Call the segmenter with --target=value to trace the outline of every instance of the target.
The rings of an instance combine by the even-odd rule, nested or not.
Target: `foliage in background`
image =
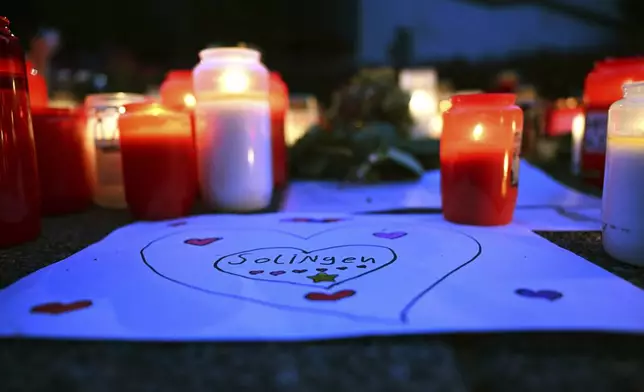
[[[348,84],[337,91],[334,95],[324,123],[313,126],[292,148],[290,152],[291,175],[296,178],[325,179],[373,182],[383,180],[398,180],[418,178],[423,172],[423,167],[411,148],[410,138],[413,122],[409,109],[410,96],[398,87],[395,70],[386,68],[373,70],[364,70],[354,77]],[[415,147],[417,152],[422,142],[418,142]],[[437,151],[435,143],[428,143]]]

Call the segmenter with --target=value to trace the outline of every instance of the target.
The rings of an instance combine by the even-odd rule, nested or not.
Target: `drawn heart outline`
[[[243,251],[223,256],[216,260],[212,266],[219,271],[231,275],[253,280],[312,287],[320,288],[321,287],[328,290],[340,284],[359,278],[377,271],[388,266],[397,260],[398,256],[391,248],[379,245],[342,245],[312,250],[306,250],[295,247],[268,247]],[[389,260],[375,268],[368,269],[363,265],[358,267],[365,267],[365,271],[346,279],[335,282],[327,286],[322,286],[315,284],[306,284],[289,281],[280,281],[267,278],[263,278],[255,276],[249,276],[245,273],[238,273],[229,271],[220,267],[219,264],[224,260],[230,257],[249,253],[268,250],[285,249],[299,252],[305,255],[326,251],[332,249],[357,247],[356,246],[384,249],[390,253]],[[271,273],[275,277],[276,275]]]
[[[354,296],[357,293],[353,290],[342,290],[334,293],[312,292],[305,295],[305,298],[312,301],[336,301]]]
[[[515,293],[520,296],[528,298],[538,298],[545,299],[552,302],[560,299],[563,297],[563,293],[553,290],[535,290],[524,288],[520,288],[516,290],[515,289]]]
[[[89,307],[93,305],[93,302],[89,300],[81,300],[68,303],[54,302],[40,304],[35,306],[31,308],[31,313],[38,314],[42,314],[57,315],[76,311],[84,309]]]
[[[379,232],[373,233],[373,236],[380,238],[387,239],[391,239],[391,240],[400,238],[405,236],[408,234],[405,232],[400,231],[396,232]]]
[[[210,238],[193,238],[185,240],[184,243],[189,245],[198,246],[205,246],[223,239],[222,237],[212,237]]]
[[[162,278],[184,286],[199,290],[208,294],[255,302],[266,306],[278,308],[290,311],[308,312],[312,311],[310,308],[279,304],[274,303],[260,299],[252,298],[244,298],[224,292],[196,286],[194,286],[189,283],[178,281],[165,272],[159,271],[155,265],[153,265],[146,255],[146,251],[151,247],[161,241],[167,240],[169,236],[164,236],[155,239],[144,245],[139,252],[143,263],[155,274]],[[426,288],[413,297],[399,313],[398,318],[403,324],[409,322],[409,314],[415,307],[419,301],[448,278],[460,270],[476,261],[482,255],[482,245],[476,238],[471,235],[455,229],[443,229],[440,231],[447,231],[453,234],[470,240],[476,247],[476,249],[470,258],[464,261],[459,265],[445,273],[439,278],[428,283]],[[267,228],[259,229],[262,231],[276,233],[307,241],[319,236],[341,229],[345,229],[347,227],[340,226],[324,230],[308,235],[304,235],[293,233],[289,231],[275,228]],[[382,319],[359,316],[349,313],[327,312],[323,310],[314,310],[318,313],[327,313],[332,315],[341,316],[355,320],[362,320],[366,319],[370,320],[383,321]],[[217,230],[238,231],[243,234],[249,229],[213,227],[209,230]],[[182,233],[177,233],[172,236],[178,236]],[[419,228],[424,229],[425,226],[420,225]]]

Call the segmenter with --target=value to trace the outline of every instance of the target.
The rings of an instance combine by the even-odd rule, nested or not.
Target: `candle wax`
[[[284,114],[276,113],[271,113],[272,150],[274,183],[276,187],[281,187],[286,185],[287,181],[287,154],[285,136],[284,130],[285,128]]]
[[[512,220],[518,193],[516,173],[517,169],[513,164],[512,151],[502,150],[477,150],[451,154],[445,157],[441,157],[441,188],[443,212],[445,219],[456,223],[486,226],[508,224]]]
[[[644,266],[644,140],[611,138],[608,143],[606,162],[605,182],[602,202],[603,242],[606,252],[621,261],[635,265]]]
[[[199,164],[199,175],[202,197],[213,208],[230,211],[254,211],[268,207],[272,196],[273,186],[271,132],[270,115],[268,102],[235,101],[203,104],[199,104],[197,112],[197,153]]]
[[[123,175],[125,186],[125,194],[129,209],[133,216],[139,219],[154,220],[169,219],[188,215],[194,203],[196,190],[196,171],[194,146],[192,137],[186,136],[171,137],[166,135],[160,137],[148,136],[133,136],[121,139],[121,151],[123,162]]]
[[[89,207],[92,201],[92,179],[86,149],[86,138],[84,130],[79,118],[75,116],[67,116],[58,118],[54,115],[45,115],[34,114],[32,117],[34,129],[35,142],[38,159],[38,167],[42,197],[42,212],[46,215],[71,213],[81,211]]]

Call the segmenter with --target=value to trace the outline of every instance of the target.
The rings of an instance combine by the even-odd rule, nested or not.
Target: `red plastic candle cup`
[[[622,86],[630,82],[644,80],[644,57],[628,57],[624,58],[610,58],[595,64],[595,68],[586,76],[584,88],[584,99],[585,123],[582,146],[581,159],[581,175],[583,180],[590,185],[601,188],[603,185],[605,164],[608,115],[608,110],[611,105],[622,98]]]
[[[92,173],[89,159],[88,140],[85,131],[85,114],[83,109],[43,108],[33,108],[32,119],[37,156],[39,177],[41,186],[42,212],[46,215],[54,215],[80,212],[88,208],[92,203]]]
[[[125,106],[125,111],[119,118],[120,142],[121,148],[125,194],[129,210],[135,219],[144,220],[159,220],[175,218],[188,215],[195,201],[197,186],[196,162],[190,115],[184,111],[172,110],[159,103],[141,102]]]
[[[192,70],[172,70],[166,74],[166,78],[161,85],[159,93],[160,93],[161,103],[165,106],[172,109],[187,109],[192,110],[196,104],[193,92],[192,77]]]
[[[9,20],[0,15],[0,248],[14,245],[35,239],[40,233],[41,225],[41,206],[36,157],[30,114],[29,96],[24,54],[18,38],[9,31]]]
[[[26,67],[28,84],[30,100],[30,104],[32,109],[47,107],[48,105],[48,91],[46,81],[42,74],[36,69],[30,61],[26,61]]]
[[[446,220],[460,224],[483,226],[505,225],[511,222],[515,208],[518,194],[518,181],[523,120],[523,112],[515,103],[517,97],[513,94],[470,94],[454,96],[451,101],[452,107],[443,114],[444,123],[440,146],[441,191],[443,214]]]
[[[281,187],[285,186],[287,182],[287,152],[285,136],[285,122],[286,112],[288,108],[288,90],[286,85],[279,74],[275,72],[271,72],[270,77],[270,87],[269,96],[271,112],[271,131],[272,149],[273,169],[274,187]]]

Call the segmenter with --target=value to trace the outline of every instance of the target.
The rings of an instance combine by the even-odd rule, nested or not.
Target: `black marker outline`
[[[352,244],[350,245],[344,245],[334,246],[313,250],[306,250],[294,247],[269,247],[259,248],[237,252],[227,255],[221,257],[214,262],[213,267],[219,271],[230,275],[256,281],[263,281],[277,283],[288,284],[305,287],[319,288],[329,290],[334,287],[379,270],[391,264],[397,260],[398,256],[394,250],[388,247],[377,245]],[[374,269],[369,270],[352,277],[332,284],[327,286],[312,284],[305,284],[287,281],[279,281],[268,279],[264,279],[232,273],[221,269],[218,265],[224,259],[231,256],[265,250],[284,249],[296,250],[305,255],[337,248],[347,248],[350,247],[365,247],[385,249],[391,252],[390,260]]]
[[[171,233],[158,238],[147,243],[139,252],[143,262],[152,272],[162,278],[182,286],[207,294],[220,296],[226,298],[235,299],[270,307],[275,309],[340,317],[360,322],[376,322],[390,324],[409,323],[408,314],[422,298],[450,277],[476,260],[482,253],[482,245],[477,239],[466,233],[449,228],[440,229],[458,234],[470,239],[477,245],[477,251],[473,257],[445,274],[415,296],[404,306],[397,319],[365,316],[356,315],[340,311],[315,309],[303,307],[284,305],[238,295],[219,292],[210,290],[183,282],[165,275],[156,270],[147,260],[144,254],[145,250],[157,242],[173,236],[178,236],[186,232],[191,232],[196,230],[241,231],[249,232],[249,228],[233,228],[204,226],[192,226],[188,229]],[[364,226],[371,227],[371,224],[357,224],[349,227],[345,226],[332,228],[318,232],[309,236],[303,236],[276,229],[258,228],[253,230],[279,233],[305,240],[333,231],[346,228],[354,228]]]

